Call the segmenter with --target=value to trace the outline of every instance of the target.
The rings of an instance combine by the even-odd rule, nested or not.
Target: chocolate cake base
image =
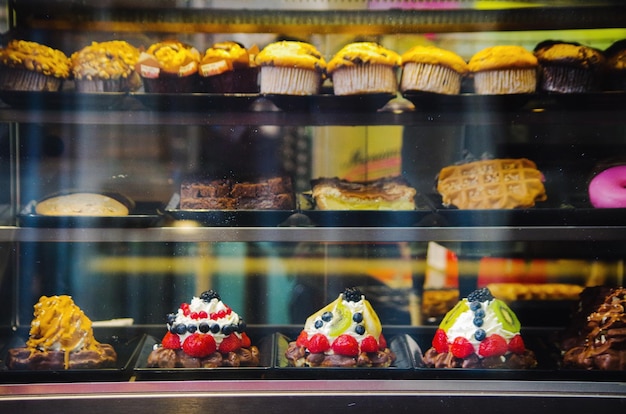
[[[6,365],[11,370],[53,370],[76,369],[98,369],[115,367],[117,359],[117,354],[113,347],[108,344],[99,344],[97,350],[83,350],[69,353],[69,366],[65,366],[66,353],[63,351],[39,351],[24,347],[10,349],[7,356]]]
[[[251,366],[259,366],[260,362],[260,354],[257,346],[252,346],[248,348],[241,348],[236,351],[225,354],[218,352],[214,352],[206,357],[200,358],[190,356],[180,349],[175,350],[161,347],[155,349],[148,355],[147,368],[207,368],[228,367]]]
[[[285,353],[290,366],[303,367],[389,367],[395,361],[396,357],[394,353],[388,348],[371,353],[362,353],[355,357],[335,354],[328,355],[323,353],[317,353],[315,354],[307,352],[305,347],[299,347],[295,341],[289,343],[289,347]]]
[[[429,348],[423,356],[423,360],[427,368],[462,368],[485,369],[529,369],[537,366],[537,361],[533,352],[527,349],[523,355],[511,353],[504,356],[499,356],[479,358],[475,353],[466,358],[457,358],[451,353],[439,353],[433,348]]]

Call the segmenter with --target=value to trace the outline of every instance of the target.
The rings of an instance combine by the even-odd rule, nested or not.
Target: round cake
[[[226,366],[259,366],[259,351],[257,347],[251,344],[251,340],[246,333],[246,325],[243,319],[229,307],[223,303],[218,293],[212,290],[203,292],[199,297],[193,297],[190,303],[183,303],[176,313],[172,313],[167,316],[167,331],[160,344],[155,347],[148,357],[147,366],[155,368],[208,368]]]
[[[397,53],[373,42],[356,42],[347,45],[337,52],[328,63],[327,72],[332,79],[334,95],[349,95],[373,93],[394,93],[398,90],[396,69],[400,66],[401,58]]]
[[[57,91],[61,89],[63,81],[69,78],[70,74],[71,61],[62,51],[34,42],[22,40],[11,40],[6,47],[0,49],[0,89],[14,91]]]
[[[436,332],[432,341],[432,346],[423,354],[423,359],[426,366],[432,368],[486,368],[523,369],[536,367],[537,361],[534,352],[526,348],[520,332],[521,325],[515,313],[502,301],[494,298],[488,288],[482,288],[471,293],[446,314]]]
[[[360,290],[356,288],[347,288],[337,299],[307,318],[303,329],[296,340],[289,343],[285,356],[290,366],[303,367],[389,367],[395,360],[396,356],[388,347],[382,332],[382,328],[379,318]]]
[[[198,67],[200,60],[200,54],[197,49],[190,45],[173,40],[156,43],[150,46],[147,51],[141,53],[136,66],[136,70],[142,78],[145,91],[151,93],[189,93],[198,91]]]
[[[72,193],[65,195],[61,195],[45,199],[36,204],[35,209],[37,214],[49,216],[125,216],[129,214],[129,207],[117,200],[104,194],[94,193]]]
[[[42,296],[34,307],[34,318],[32,322],[28,340],[25,347],[9,349],[6,362],[7,367],[12,370],[52,370],[75,369],[96,369],[107,368],[115,366],[117,359],[117,355],[112,345],[99,343],[94,337],[91,322],[74,302],[69,295],[50,296]]]
[[[251,93],[258,92],[258,68],[254,62],[254,58],[257,52],[256,47],[249,51],[239,43],[231,41],[226,41],[213,44],[211,47],[207,49],[200,63],[198,72],[200,77],[201,87],[203,91],[211,93]]]
[[[601,73],[604,67],[604,57],[599,50],[572,42],[550,41],[540,42],[535,48],[534,53],[538,60],[541,72],[539,81],[540,89],[547,92],[564,93],[582,93],[599,89]]]
[[[459,94],[461,90],[461,85],[463,77],[467,74],[468,68],[467,63],[459,56],[453,52],[433,46],[423,46],[419,45],[410,49],[401,56],[402,66],[402,75],[400,85],[401,92],[412,91],[420,91],[451,95]]]
[[[500,45],[486,48],[473,55],[468,64],[468,68],[474,79],[474,89],[477,94],[487,95],[534,93],[537,85],[537,74],[538,62],[536,57],[530,52],[520,46],[510,45]]]
[[[72,54],[71,58],[72,64],[72,73],[74,78],[76,90],[80,92],[114,92],[131,91],[140,87],[141,81],[134,69],[140,54],[139,50],[125,41],[114,40],[99,43],[95,42]]]
[[[266,94],[305,95],[311,95],[319,93],[325,72],[326,63],[320,52],[310,43],[295,41],[279,41],[268,45],[260,51],[256,58],[256,64],[260,66],[260,92]]]

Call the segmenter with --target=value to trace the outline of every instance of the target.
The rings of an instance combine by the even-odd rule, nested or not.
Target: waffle
[[[445,167],[440,171],[436,190],[442,195],[444,206],[454,206],[460,209],[501,209],[524,208],[534,206],[536,201],[543,201],[547,199],[543,182],[543,175],[536,167],[535,163],[525,158],[519,159],[501,159],[483,160]]]

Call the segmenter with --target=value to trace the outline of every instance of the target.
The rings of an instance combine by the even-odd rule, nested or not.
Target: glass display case
[[[467,83],[459,95],[414,94],[335,96],[327,80],[320,93],[308,96],[206,92],[154,93],[141,88],[123,92],[78,92],[70,79],[56,92],[0,91],[0,275],[0,411],[131,411],[315,412],[332,410],[453,412],[491,408],[516,413],[625,408],[626,378],[624,371],[564,369],[558,340],[570,323],[583,287],[624,285],[626,210],[592,208],[587,191],[590,180],[603,164],[620,162],[626,147],[626,91],[613,89],[571,94],[478,95]],[[215,42],[230,40],[260,48],[281,39],[312,42],[328,61],[341,46],[356,41],[373,41],[401,54],[418,43],[453,50],[466,60],[485,47],[512,43],[530,50],[545,40],[576,42],[601,50],[626,37],[626,7],[620,2],[559,1],[381,0],[274,0],[269,2],[208,0],[104,1],[97,4],[77,0],[33,1],[9,0],[4,10],[3,45],[16,38],[42,43],[70,55],[93,41],[124,40],[143,50],[165,39],[181,40],[203,52]],[[502,297],[519,318],[527,344],[538,355],[536,369],[441,369],[425,367],[423,358],[445,313],[476,288],[505,285],[510,289]],[[396,361],[388,368],[308,368],[288,366],[284,355],[289,342],[297,338],[308,316],[327,305],[348,287],[358,287],[375,308]],[[167,315],[210,288],[246,320],[248,334],[261,353],[258,367],[149,368],[146,357],[167,332]],[[93,322],[95,338],[116,348],[117,365],[105,369],[9,370],[6,365],[7,349],[21,346],[28,338],[35,303],[44,295],[69,295]],[[434,186],[440,169],[472,157],[532,159],[541,171],[548,199],[526,209],[458,209],[444,206]],[[202,177],[247,181],[262,177],[290,177],[296,202],[291,209],[181,209],[182,184]],[[360,182],[398,175],[416,189],[415,210],[319,210],[311,196],[311,180],[334,176]],[[105,193],[127,204],[129,215],[106,217],[40,214],[35,207],[48,197],[76,192]],[[553,286],[568,288],[568,295],[546,290]]]

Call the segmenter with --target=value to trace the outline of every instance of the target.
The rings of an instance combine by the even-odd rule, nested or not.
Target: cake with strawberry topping
[[[424,353],[423,358],[425,365],[430,368],[476,368],[528,369],[536,367],[537,361],[534,352],[526,348],[520,332],[521,325],[515,313],[502,301],[493,297],[488,288],[482,288],[471,293],[448,312],[437,329],[430,348]]]
[[[212,290],[203,293],[198,297],[193,297],[190,303],[183,303],[176,313],[167,314],[167,331],[160,344],[157,344],[148,357],[147,367],[158,368],[212,368],[226,366],[236,367],[241,366],[259,366],[259,351],[257,347],[251,344],[251,340],[246,333],[246,325],[243,319],[229,307],[223,303],[218,293]]]
[[[382,332],[382,327],[379,319],[372,307],[358,288],[347,288],[337,299],[307,318],[303,329],[295,341],[290,342],[285,354],[290,366],[303,367],[388,367],[395,361],[396,356],[388,347]]]

